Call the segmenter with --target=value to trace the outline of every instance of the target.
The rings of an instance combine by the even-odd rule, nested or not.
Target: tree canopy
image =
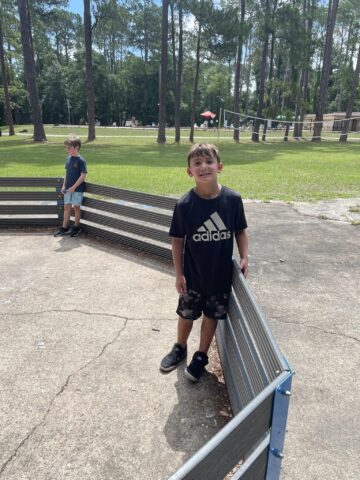
[[[357,0],[163,0],[91,0],[92,64],[95,118],[102,125],[123,125],[134,116],[140,125],[157,125],[163,107],[166,125],[188,126],[202,121],[200,113],[208,109],[217,113],[222,108],[251,115],[276,117],[280,115],[300,119],[307,113],[341,111],[346,112],[350,101],[353,111],[360,111],[360,94],[351,90],[355,77],[360,38],[360,11]],[[83,16],[68,11],[68,0],[21,1],[29,7],[31,20],[31,35],[38,94],[44,124],[88,124],[88,105],[86,79],[86,54]],[[1,0],[1,27],[0,32],[3,48],[3,65],[0,77],[0,124],[10,123],[6,120],[6,96],[9,100],[14,122],[18,124],[30,122],[33,108],[27,87],[26,63],[22,44],[19,13],[12,0]],[[164,22],[164,3],[168,18],[166,63],[162,58],[162,26]],[[329,39],[328,11],[334,2],[338,5],[332,33]],[[160,63],[166,66],[166,76],[160,76]],[[319,89],[326,82],[326,91]],[[161,77],[163,94],[159,91]]]

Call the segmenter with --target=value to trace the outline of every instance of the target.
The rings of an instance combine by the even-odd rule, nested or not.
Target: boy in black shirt
[[[173,370],[179,362],[187,356],[187,343],[194,321],[203,314],[200,337],[200,344],[185,372],[186,376],[196,383],[201,376],[208,362],[207,353],[216,330],[217,321],[227,319],[228,298],[231,290],[233,242],[235,236],[240,256],[240,267],[246,278],[248,270],[248,246],[247,225],[242,200],[239,194],[218,183],[217,176],[223,168],[216,146],[209,144],[197,144],[192,147],[188,155],[187,174],[195,179],[195,187],[179,199],[175,207],[170,232],[176,279],[176,288],[180,295],[177,311],[179,316],[177,341],[170,353],[163,358],[160,369],[166,372]]]
[[[81,142],[80,138],[74,135],[70,135],[64,142],[65,147],[68,155],[65,166],[65,170],[66,170],[61,191],[64,195],[64,211],[63,226],[53,235],[57,237],[60,236],[69,235],[72,237],[78,236],[81,231],[80,226],[81,210],[81,206],[85,189],[85,181],[87,170],[86,161],[78,154],[81,147]],[[72,229],[70,227],[71,205],[74,207],[75,219],[75,223]]]

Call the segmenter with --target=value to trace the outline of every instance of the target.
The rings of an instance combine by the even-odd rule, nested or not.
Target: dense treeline
[[[181,0],[94,0],[90,2],[91,12],[92,71],[95,117],[102,125],[122,125],[134,116],[141,125],[153,125],[160,121],[169,125],[188,126],[201,122],[200,113],[207,109],[217,112],[222,108],[250,115],[274,118],[280,115],[299,120],[308,112],[316,113],[318,120],[326,112],[347,110],[352,101],[351,111],[360,111],[360,98],[357,89],[360,24],[360,12],[358,0]],[[26,34],[23,21],[29,20],[28,48],[33,55],[37,93],[44,123],[84,124],[88,122],[88,106],[84,24],[84,18],[66,10],[68,0],[17,0],[0,0],[0,58],[1,62],[0,107],[0,124],[9,124],[9,114],[16,124],[31,122],[35,107],[28,92],[32,66],[25,61]],[[255,122],[253,140],[258,141],[258,126]],[[21,23],[21,9],[28,14]],[[161,38],[165,28],[166,49]],[[232,119],[237,127],[236,116]]]

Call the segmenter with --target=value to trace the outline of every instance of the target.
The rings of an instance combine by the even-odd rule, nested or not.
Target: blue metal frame
[[[283,456],[287,418],[288,416],[289,402],[291,394],[291,385],[294,372],[290,368],[288,375],[282,383],[276,388],[274,396],[272,420],[270,440],[266,480],[278,480],[280,477],[281,464]]]

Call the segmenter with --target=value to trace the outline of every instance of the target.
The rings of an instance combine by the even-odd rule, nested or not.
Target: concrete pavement
[[[0,480],[41,479],[101,479],[166,479],[226,422],[220,412],[226,403],[226,394],[216,375],[210,373],[197,385],[190,384],[183,376],[183,367],[165,376],[158,371],[159,361],[174,341],[176,326],[175,306],[177,297],[169,267],[165,264],[86,237],[60,239],[43,232],[32,233],[2,231],[0,235]],[[293,207],[279,204],[246,203],[251,246],[250,285],[266,315],[276,339],[295,370],[282,475],[282,480],[356,480],[360,469],[358,448],[360,444],[359,425],[360,386],[357,380],[360,361],[359,340],[360,227],[299,214]],[[189,350],[196,350],[198,324]]]

